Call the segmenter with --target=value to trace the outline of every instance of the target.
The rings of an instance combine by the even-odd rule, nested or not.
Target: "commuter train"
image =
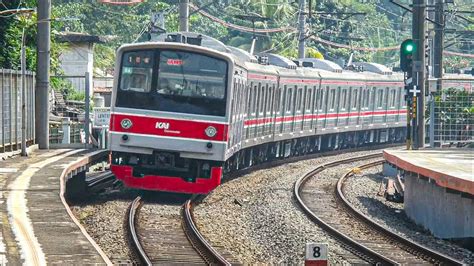
[[[156,41],[125,45],[118,50],[112,99],[110,130],[111,169],[115,176],[127,186],[140,189],[202,194],[208,193],[220,184],[224,173],[248,167],[265,161],[330,150],[389,142],[399,142],[405,139],[407,109],[404,98],[403,76],[377,64],[363,63],[353,64],[355,70],[344,70],[336,64],[327,60],[311,59],[290,60],[274,54],[262,54],[254,56],[242,50],[227,46],[212,38],[194,33],[170,33],[159,36]]]

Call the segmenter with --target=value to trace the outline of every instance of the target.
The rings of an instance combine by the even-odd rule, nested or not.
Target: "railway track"
[[[352,169],[338,180],[334,178],[319,179],[314,177],[326,170],[346,164],[367,160],[381,159],[381,154],[377,153],[328,163],[317,167],[303,176],[295,183],[294,190],[295,197],[302,208],[311,219],[338,239],[345,248],[371,264],[386,264],[390,265],[401,264],[437,264],[462,265],[462,263],[413,242],[387,230],[353,208],[345,198],[343,192],[344,182],[358,170]],[[358,167],[360,170],[381,164],[384,160],[378,160]]]
[[[193,264],[232,265],[210,245],[199,232],[192,218],[192,201],[188,200],[181,206],[167,206],[173,208],[172,212],[164,215],[154,215],[154,219],[160,219],[155,222],[160,223],[165,226],[155,226],[149,222],[149,218],[147,223],[142,223],[139,212],[144,202],[138,196],[131,204],[129,209],[127,227],[132,246],[136,253],[142,263],[147,265],[164,264]]]

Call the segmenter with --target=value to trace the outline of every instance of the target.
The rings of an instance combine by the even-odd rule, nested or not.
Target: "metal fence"
[[[470,80],[443,80],[443,90],[434,94],[434,125],[434,133],[433,135],[435,147],[450,145],[460,146],[469,143],[474,142],[474,79]]]
[[[0,149],[0,153],[21,149],[22,123],[22,92],[21,71],[4,69],[0,69]],[[25,84],[26,92],[25,96],[26,120],[26,142],[28,146],[34,143],[35,129],[34,117],[35,79],[35,73],[27,71],[25,78]]]

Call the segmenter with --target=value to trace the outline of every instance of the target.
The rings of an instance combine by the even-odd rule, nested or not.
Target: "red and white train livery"
[[[402,76],[376,64],[360,63],[364,71],[344,70],[330,61],[314,59],[301,59],[295,62],[277,55],[269,54],[254,57],[239,49],[227,46],[212,38],[192,33],[172,33],[161,36],[157,42],[153,42],[125,45],[118,50],[112,104],[110,131],[111,168],[116,177],[124,182],[126,186],[143,189],[189,193],[208,193],[220,184],[222,176],[226,172],[247,167],[260,162],[329,150],[403,140],[405,135],[406,113]]]

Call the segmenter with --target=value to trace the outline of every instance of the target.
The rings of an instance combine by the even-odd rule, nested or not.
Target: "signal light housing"
[[[402,71],[410,73],[412,72],[413,64],[413,55],[416,51],[416,47],[412,39],[408,39],[404,41],[403,41],[400,47],[400,67]]]

